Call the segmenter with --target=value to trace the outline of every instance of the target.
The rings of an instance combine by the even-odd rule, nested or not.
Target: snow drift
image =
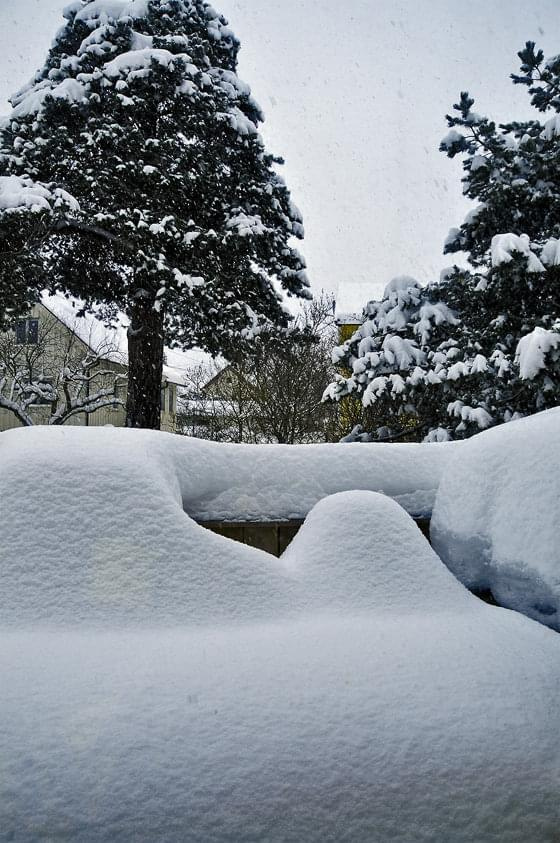
[[[185,500],[192,506],[198,488],[209,508],[229,482],[262,485],[270,502],[274,476],[291,499],[309,500],[325,484],[378,481],[368,445],[292,448],[302,459],[291,463],[284,448],[262,446],[270,462],[248,447],[224,447],[138,430],[35,429],[0,436],[0,584],[2,629],[0,715],[0,829],[7,838],[30,843],[38,838],[98,841],[283,841],[546,841],[554,839],[559,821],[560,639],[549,630],[517,614],[478,602],[445,568],[404,509],[388,497],[371,491],[343,491],[318,502],[290,547],[280,560],[203,530],[182,510]],[[400,467],[399,489],[410,488],[426,449],[437,459],[454,448],[372,445],[371,452]],[[412,456],[408,476],[401,448]]]
[[[560,631],[560,407],[482,433],[467,441],[445,469],[437,495],[431,525],[432,542],[439,555],[460,580],[470,588],[490,589],[500,604],[515,609]]]
[[[253,446],[216,444],[162,433],[105,428],[34,428],[5,432],[0,438],[0,498],[4,514],[0,528],[0,561],[2,568],[0,615],[19,624],[40,619],[53,623],[78,619],[91,622],[144,622],[146,616],[165,623],[217,620],[225,610],[228,618],[264,617],[294,605],[294,598],[278,559],[210,533],[190,519],[303,518],[317,501],[334,492],[359,488],[387,492],[419,515],[430,510],[441,472],[454,445],[398,445]],[[219,596],[225,588],[231,598],[226,608]],[[26,586],[42,579],[41,589]],[[362,530],[371,530],[367,515]]]

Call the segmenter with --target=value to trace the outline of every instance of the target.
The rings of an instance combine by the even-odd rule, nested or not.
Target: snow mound
[[[468,440],[457,457],[449,461],[438,491],[431,524],[431,535],[435,550],[458,578],[470,588],[490,589],[500,604],[517,610],[560,631],[560,407],[536,415],[495,428]]]
[[[521,843],[554,839],[560,819],[558,758],[554,746],[559,729],[560,638],[516,613],[484,605],[465,590],[439,561],[407,513],[390,498],[367,491],[348,491],[319,501],[281,560],[203,530],[182,511],[185,498],[192,504],[197,488],[210,496],[229,482],[278,485],[291,483],[294,500],[311,472],[333,485],[345,459],[352,461],[352,446],[270,447],[252,448],[227,448],[149,431],[39,428],[0,435],[0,636],[0,827],[5,838],[30,843],[41,838],[142,843],[164,840],[198,843],[370,840]],[[415,475],[414,448],[401,464],[397,445],[380,455],[388,472],[393,453],[405,488],[407,467]],[[431,455],[456,450],[426,446]],[[359,445],[361,465],[368,445]]]
[[[373,492],[355,491],[335,494],[320,501],[309,514],[304,524],[282,557],[295,578],[306,585],[305,592],[310,603],[331,609],[364,610],[375,612],[446,610],[472,608],[471,597],[444,566],[414,522],[394,500]]]
[[[359,486],[373,488],[383,486],[416,509],[426,505],[425,495],[434,495],[441,469],[436,460],[451,449],[434,446],[343,446],[249,446],[221,445],[160,433],[107,428],[39,427],[5,432],[0,439],[0,498],[3,502],[3,519],[0,529],[0,562],[2,574],[0,613],[6,620],[21,623],[37,620],[64,623],[82,620],[98,623],[117,618],[123,623],[139,622],[148,614],[164,623],[200,622],[205,619],[263,617],[292,611],[298,602],[295,583],[283,561],[208,532],[191,518],[276,519],[305,516],[317,502],[333,492]],[[393,528],[396,537],[410,532],[426,545],[415,525],[395,502],[370,493],[365,504],[354,491],[351,501],[342,500],[343,514],[335,519],[356,521],[354,505],[367,522],[380,507],[390,521],[411,522]],[[313,532],[320,533],[321,509],[313,517]],[[217,598],[227,582],[228,603]],[[435,467],[426,458],[427,448],[435,455]],[[399,556],[404,560],[410,548],[406,545]],[[330,535],[331,525],[324,523],[324,533]]]
[[[178,480],[174,470],[172,447],[166,454],[156,447],[161,436],[164,445],[175,443],[171,435],[136,433],[103,428],[88,432],[70,428],[56,430],[38,428],[16,432],[16,437],[2,435],[0,442],[0,494],[4,518],[0,530],[0,569],[1,573],[0,614],[5,621],[20,624],[38,621],[53,623],[141,623],[147,616],[160,623],[190,623],[266,616],[291,604],[288,581],[280,577],[280,562],[266,553],[234,543],[199,526],[184,513]],[[227,593],[228,601],[219,598]]]

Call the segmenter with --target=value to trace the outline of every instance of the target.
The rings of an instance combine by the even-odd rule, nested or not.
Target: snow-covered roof
[[[45,293],[41,298],[41,304],[65,325],[83,342],[96,353],[100,353],[103,358],[126,366],[128,362],[127,337],[127,321],[124,315],[120,317],[117,326],[110,328],[92,314],[78,316],[80,301],[68,299],[62,294],[49,295]],[[175,349],[165,349],[164,381],[183,386],[186,371],[199,363],[207,361],[209,356],[197,349],[186,351]]]
[[[365,285],[361,282],[341,282],[336,293],[335,312],[335,321],[338,325],[349,324],[363,324],[362,312],[368,300],[375,296],[377,284]]]
[[[335,311],[335,323],[338,325],[360,325],[363,323],[364,319],[363,315],[358,312],[351,312]]]
[[[127,348],[126,331],[124,327],[111,328],[106,326],[103,322],[92,315],[78,316],[80,303],[66,298],[61,294],[52,295],[42,294],[41,299],[41,304],[80,339],[85,344],[96,353],[100,353],[102,358],[126,365],[127,361]]]

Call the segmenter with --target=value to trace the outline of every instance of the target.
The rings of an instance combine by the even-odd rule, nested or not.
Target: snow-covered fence
[[[155,443],[177,477],[184,509],[192,518],[200,522],[217,521],[252,521],[257,522],[302,520],[319,500],[338,492],[358,489],[382,492],[397,501],[410,514],[418,518],[430,517],[437,489],[444,469],[452,453],[463,446],[461,442],[433,444],[386,444],[264,445],[223,444],[191,439],[160,437]]]
[[[222,536],[262,550],[277,557],[281,556],[295,537],[304,523],[304,519],[294,519],[287,521],[198,521],[202,526]],[[429,540],[430,518],[415,518],[416,524]]]

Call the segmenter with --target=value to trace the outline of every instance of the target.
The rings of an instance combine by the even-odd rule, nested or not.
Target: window
[[[165,387],[162,387],[161,390],[161,399],[160,397],[161,412],[165,412],[165,398],[166,392]]]
[[[174,391],[172,386],[170,384],[169,389],[169,413],[173,414],[174,408]]]
[[[29,345],[38,343],[39,327],[39,319],[25,319],[23,320],[18,320],[15,327],[16,341],[17,344]]]

